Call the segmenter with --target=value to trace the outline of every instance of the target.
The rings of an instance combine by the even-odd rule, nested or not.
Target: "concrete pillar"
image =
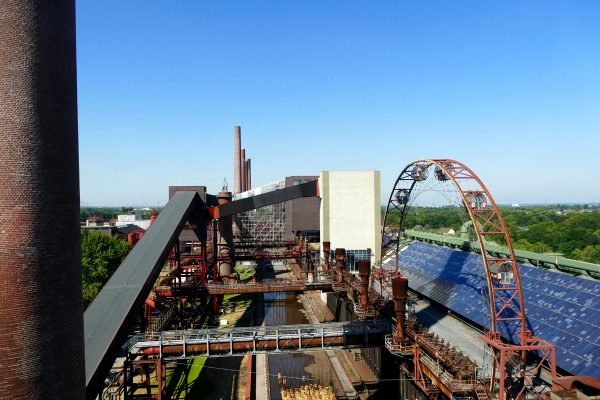
[[[408,280],[404,277],[396,277],[392,279],[392,293],[394,304],[394,308],[396,320],[396,330],[394,338],[396,344],[408,341],[405,332],[405,324],[406,302],[408,295]]]
[[[240,162],[241,156],[241,126],[235,126],[234,129],[234,194],[237,194],[241,192],[241,166]]]
[[[218,261],[219,275],[224,282],[228,282],[232,280],[234,261],[233,239],[232,222],[232,216],[219,218],[218,223],[218,235],[217,240],[218,252],[217,259]],[[219,192],[217,196],[218,204],[221,205],[231,202],[232,196],[231,192]]]
[[[1,0],[0,8],[0,277],[0,346],[3,350],[0,371],[0,399],[80,399],[85,397],[85,382],[79,215],[75,6],[75,0]]]
[[[362,260],[358,262],[358,266],[360,283],[359,304],[364,310],[368,305],[368,293],[369,279],[371,266],[371,262],[368,260]]]

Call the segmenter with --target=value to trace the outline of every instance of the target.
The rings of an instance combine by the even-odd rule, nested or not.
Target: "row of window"
[[[373,255],[373,252],[369,250],[346,250],[346,270],[352,272],[358,272],[358,262],[362,260],[370,260]],[[335,261],[335,251],[331,251],[331,258],[330,262],[332,266]]]

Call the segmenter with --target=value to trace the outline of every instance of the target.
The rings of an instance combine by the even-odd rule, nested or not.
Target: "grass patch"
[[[180,360],[174,368],[170,368],[167,370],[166,383],[166,392],[169,399],[185,399],[190,393],[199,376],[206,361],[206,357],[199,357],[189,360]]]
[[[247,281],[254,277],[256,272],[255,268],[249,268],[243,267],[237,268],[236,266],[235,270],[240,276],[240,281],[242,282]]]

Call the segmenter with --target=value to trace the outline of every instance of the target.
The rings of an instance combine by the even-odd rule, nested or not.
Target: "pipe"
[[[80,399],[85,397],[84,342],[79,212],[79,193],[75,0],[2,0],[0,4],[0,163],[0,233],[0,342],[4,351],[0,368],[0,399]]]
[[[324,263],[323,270],[325,271],[329,271],[330,267],[330,260],[331,246],[330,248],[331,243],[328,241],[324,242],[323,243],[323,251]]]
[[[358,260],[358,265],[360,284],[360,293],[359,304],[363,309],[367,307],[368,303],[368,294],[369,278],[370,274],[371,264],[370,260]]]
[[[335,253],[335,268],[334,268],[336,276],[336,279],[338,283],[343,283],[343,275],[345,268],[345,263],[346,259],[345,250],[344,248],[336,248]]]
[[[404,277],[396,277],[392,279],[392,293],[394,304],[394,308],[396,320],[396,329],[394,339],[395,344],[405,342],[409,339],[406,336],[405,327],[406,301],[408,297],[408,279]]]
[[[234,258],[232,220],[232,216],[223,217],[218,220],[218,235],[217,240],[218,252],[217,256],[219,275],[226,284],[235,279],[233,275],[233,268],[235,263]],[[231,192],[219,192],[217,196],[218,204],[221,205],[227,204],[231,202],[232,196]]]

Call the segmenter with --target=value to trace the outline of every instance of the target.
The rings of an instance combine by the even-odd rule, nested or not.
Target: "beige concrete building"
[[[381,245],[381,216],[380,171],[322,171],[319,182],[321,195],[320,220],[321,248],[324,241],[331,242],[332,253],[335,248],[345,248],[350,271],[355,270],[357,261],[363,259],[370,258],[372,263],[380,259]]]

